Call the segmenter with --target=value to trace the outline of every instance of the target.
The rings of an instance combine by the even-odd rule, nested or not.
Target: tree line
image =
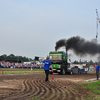
[[[5,54],[4,54],[0,56],[0,61],[3,61],[7,62],[5,61],[14,62],[24,62],[35,61],[35,59],[30,58],[23,56],[25,57],[21,56],[16,56],[13,54],[8,55],[8,56]],[[98,62],[93,62],[91,59],[88,63],[87,61],[88,65],[95,65],[93,64],[98,63],[100,66],[100,61]],[[76,61],[76,60],[72,63],[77,64],[81,64],[83,62],[80,61]],[[41,61],[40,60],[40,62],[41,62]]]
[[[8,55],[8,56],[5,54],[4,54],[0,56],[0,61],[4,61],[7,62],[5,61],[14,62],[25,62],[32,61],[34,60],[30,58],[23,56],[25,57],[20,56],[16,56],[13,54]]]
[[[95,65],[95,63],[98,63],[100,66],[100,60],[99,62],[95,62],[91,60],[87,62],[85,62],[83,63],[87,63],[89,65]],[[80,61],[76,61],[76,60],[72,63],[77,64],[81,64],[82,62]]]

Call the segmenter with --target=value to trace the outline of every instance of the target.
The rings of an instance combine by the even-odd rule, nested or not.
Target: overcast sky
[[[85,39],[90,41],[91,39],[95,38],[96,34],[96,8],[98,11],[99,17],[100,15],[100,0],[0,0],[0,55],[7,54],[7,55],[12,54],[16,55],[25,56],[33,59],[35,56],[46,57],[49,53],[50,51],[54,51],[55,49],[55,43],[60,39],[67,39],[73,36],[77,36],[78,35]],[[99,34],[98,37],[98,41],[100,41],[100,36]],[[100,35],[100,24],[99,26],[99,33]],[[62,47],[60,50],[64,50]]]

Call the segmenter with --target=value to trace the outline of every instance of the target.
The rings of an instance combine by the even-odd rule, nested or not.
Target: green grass
[[[93,100],[100,100],[100,80],[94,83],[90,83],[89,85],[82,87],[85,88],[89,88],[91,90],[90,97],[91,95],[95,97],[92,99]],[[91,99],[92,98],[85,97],[86,100],[91,100]]]
[[[45,100],[45,98],[43,97],[34,97],[36,98],[32,98],[32,100],[42,100],[40,99]],[[46,100],[48,100],[47,97]]]
[[[100,96],[98,96],[93,99],[94,100],[100,100]]]
[[[81,88],[89,88],[90,90],[90,91],[89,95],[84,97],[85,100],[100,100],[100,80],[98,81],[91,81],[79,83],[80,84],[85,84],[85,86],[81,86]],[[91,82],[92,82],[92,83],[91,84]],[[86,85],[87,84],[89,85]]]
[[[100,100],[100,96],[99,95],[93,98],[87,96],[83,98],[85,99],[83,100]]]
[[[78,84],[82,84],[94,82],[95,81],[84,81],[86,82],[76,83]]]
[[[18,74],[31,73],[43,73],[43,71],[3,71],[3,74]],[[0,74],[2,74],[2,71],[0,71]]]
[[[91,90],[95,89],[100,88],[100,86],[97,85],[100,85],[100,81],[97,81],[97,82],[90,84],[86,86],[83,87],[86,88],[90,88]]]
[[[39,98],[32,98],[32,100],[42,100]]]
[[[87,96],[83,98],[86,100],[91,100],[91,98]]]
[[[100,95],[100,90],[95,90],[94,92],[95,94],[99,93]]]

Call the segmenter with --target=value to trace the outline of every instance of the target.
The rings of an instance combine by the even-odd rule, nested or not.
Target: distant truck
[[[68,62],[68,57],[67,52],[61,51],[51,51],[49,54],[49,60],[50,60],[52,64],[53,70],[54,73],[58,73],[62,75],[69,74],[77,73],[82,74],[83,71],[81,67],[83,66],[79,65],[72,65],[69,63]],[[49,70],[51,75],[52,72],[51,69]]]

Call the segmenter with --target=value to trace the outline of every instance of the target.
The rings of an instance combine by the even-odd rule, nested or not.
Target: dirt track
[[[33,97],[33,100],[37,100],[36,97],[40,99],[38,100],[85,100],[84,97],[88,95],[89,97],[89,90],[85,89],[84,90],[80,88],[79,84],[76,83],[78,82],[93,78],[97,78],[96,77],[95,73],[91,73],[79,75],[62,75],[54,74],[54,80],[51,80],[51,75],[49,75],[50,82],[49,83],[45,83],[44,81],[45,77],[45,74],[41,73],[42,74],[37,74],[33,73],[35,74],[13,74],[5,75],[7,74],[0,75],[0,100],[31,100]],[[76,89],[77,88],[79,89]]]

